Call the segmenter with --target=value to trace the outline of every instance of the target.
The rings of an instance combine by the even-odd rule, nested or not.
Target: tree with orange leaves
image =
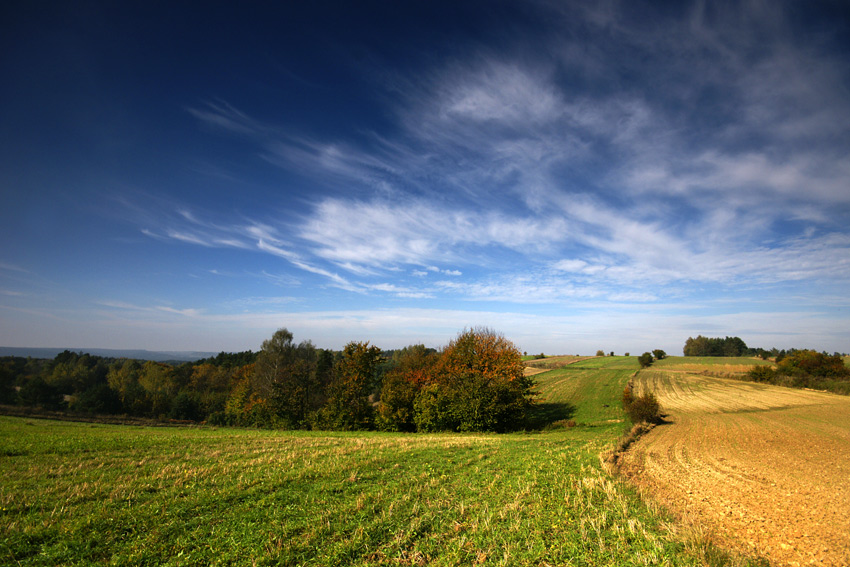
[[[500,333],[485,327],[477,327],[462,332],[444,348],[435,369],[432,383],[419,392],[414,410],[418,430],[495,431],[507,431],[524,426],[527,411],[533,403],[533,381],[524,375],[520,352],[515,345]]]

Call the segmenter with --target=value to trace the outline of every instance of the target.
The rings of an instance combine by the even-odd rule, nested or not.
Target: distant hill
[[[66,350],[91,354],[96,356],[118,358],[131,358],[141,360],[149,360],[161,362],[172,361],[193,361],[216,356],[219,352],[183,351],[151,351],[138,349],[134,350],[126,349],[80,348],[73,348],[69,347],[59,348],[0,347],[0,356],[14,356],[52,359],[58,354]]]

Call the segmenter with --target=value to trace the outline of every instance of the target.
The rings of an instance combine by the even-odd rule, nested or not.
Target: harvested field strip
[[[573,406],[573,410],[570,416],[578,422],[592,424],[624,422],[624,415],[619,402],[623,389],[634,372],[636,365],[633,358],[617,357],[601,357],[577,361],[567,366],[537,376],[540,403],[555,403]]]
[[[652,497],[683,515],[696,515],[725,546],[766,555],[773,565],[809,564],[839,566],[850,564],[850,421],[850,401],[847,397],[654,369],[640,372],[635,381],[638,388],[654,391],[672,423],[655,428],[624,457],[621,470]]]

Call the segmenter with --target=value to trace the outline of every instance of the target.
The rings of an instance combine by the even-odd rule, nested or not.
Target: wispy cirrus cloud
[[[189,113],[201,122],[209,126],[221,129],[230,133],[254,137],[267,134],[272,131],[269,126],[252,118],[223,100],[209,101],[200,106],[185,108]]]
[[[486,212],[452,209],[419,200],[396,202],[377,200],[367,202],[336,199],[326,199],[319,203],[300,228],[299,237],[311,244],[316,255],[326,260],[343,265],[360,265],[376,267],[397,263],[429,267],[432,262],[449,263],[461,262],[472,264],[480,262],[480,258],[473,260],[472,256],[491,246],[517,250],[544,249],[563,239],[567,226],[560,218],[538,219],[523,217],[514,217],[495,211]]]
[[[12,272],[15,272],[27,274],[32,273],[27,270],[17,265],[3,262],[0,262],[0,270]]]
[[[687,15],[687,25],[671,25],[669,12],[634,20],[615,4],[595,10],[544,3],[541,8],[558,24],[549,30],[573,29],[578,22],[612,38],[609,44],[595,43],[580,51],[568,34],[542,32],[547,56],[530,58],[521,47],[475,49],[447,64],[411,73],[382,74],[397,129],[326,141],[295,135],[219,101],[189,110],[199,121],[251,139],[259,158],[308,176],[320,185],[346,188],[351,197],[316,196],[297,221],[283,229],[271,218],[218,236],[194,216],[184,216],[187,226],[163,233],[167,238],[204,246],[245,247],[274,255],[347,291],[393,291],[422,297],[436,290],[375,280],[403,266],[420,281],[434,264],[453,266],[445,274],[469,273],[468,265],[493,270],[507,252],[524,256],[528,268],[552,268],[553,287],[565,292],[492,285],[486,274],[475,280],[441,284],[438,292],[520,299],[532,292],[550,298],[589,293],[600,282],[630,286],[700,283],[736,284],[844,278],[847,246],[835,212],[849,204],[847,144],[827,149],[827,142],[850,129],[850,102],[841,95],[848,70],[810,45],[796,49],[783,14],[765,14],[753,6],[705,8],[697,3]],[[621,76],[612,63],[627,57],[629,76]],[[619,297],[653,297],[640,289],[624,289]]]

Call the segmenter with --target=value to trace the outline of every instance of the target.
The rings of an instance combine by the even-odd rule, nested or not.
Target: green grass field
[[[628,486],[602,472],[598,455],[627,428],[618,401],[626,380],[638,368],[634,358],[613,357],[589,360],[537,376],[539,388],[551,411],[567,411],[581,426],[536,433],[501,435],[283,432],[214,428],[164,428],[106,425],[0,417],[0,564],[17,565],[475,565],[700,565],[700,558],[672,535],[670,524],[642,503]]]

